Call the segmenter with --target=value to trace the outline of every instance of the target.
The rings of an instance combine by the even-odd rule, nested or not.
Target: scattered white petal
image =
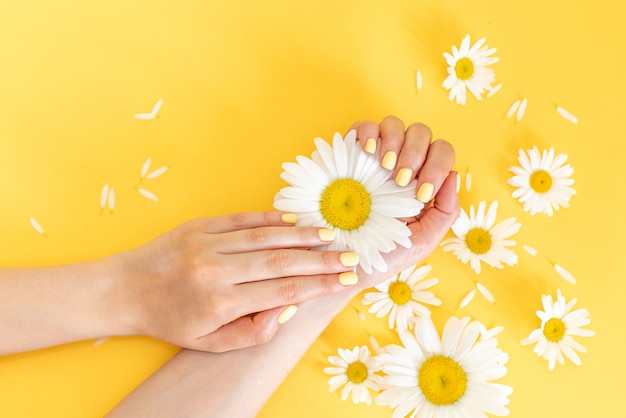
[[[465,185],[467,191],[469,192],[471,188],[472,180],[472,175],[468,168],[468,170],[466,174]]]
[[[577,117],[576,117],[568,111],[565,109],[557,105],[556,109],[559,114],[564,118],[569,121],[575,124],[579,122]]]
[[[143,178],[146,176],[150,166],[151,162],[151,157],[148,157],[148,158],[143,165],[141,170],[140,177]]]
[[[516,100],[511,106],[507,112],[506,115],[506,119],[508,119],[512,117],[518,109],[520,105],[521,101],[520,100]]]
[[[153,115],[150,113],[139,113],[132,116],[136,119],[143,120],[150,120],[154,119],[154,115]]]
[[[494,337],[499,334],[504,330],[504,326],[497,326],[493,328],[489,329],[488,329],[482,324],[480,324],[480,330],[481,338],[482,340],[486,340]]]
[[[472,300],[474,297],[476,293],[476,289],[472,289],[462,300],[459,305],[459,309],[463,308],[469,304]]]
[[[476,283],[476,286],[481,294],[491,303],[495,303],[495,299],[493,295],[485,286],[480,283]]]
[[[151,113],[155,118],[158,113],[162,105],[163,101],[163,99],[159,99],[154,105],[152,109]]]
[[[103,209],[106,205],[109,192],[109,185],[107,184],[106,183],[102,190],[101,194],[100,203],[100,208]]]
[[[111,212],[113,210],[115,206],[115,192],[113,188],[111,188],[109,192],[108,199],[108,206]]]
[[[554,264],[555,269],[559,274],[562,277],[567,281],[573,284],[576,284],[576,281],[572,274],[570,273],[564,268],[558,264]]]
[[[42,235],[44,235],[45,234],[43,229],[39,223],[32,217],[30,217],[30,222],[35,231]]]
[[[537,250],[532,247],[531,247],[527,245],[523,245],[523,249],[528,253],[533,256],[535,256],[537,254]]]
[[[168,166],[163,166],[159,168],[148,174],[146,178],[151,179],[155,178],[161,175],[166,172],[169,168]]]
[[[94,342],[94,346],[97,346],[103,343],[109,339],[109,337],[101,337]]]
[[[370,344],[375,354],[379,354],[380,352],[380,346],[374,336],[370,335],[368,336]]]
[[[151,192],[147,190],[142,188],[138,188],[137,190],[140,194],[148,199],[155,201],[158,201],[158,199],[156,195],[155,195]]]
[[[486,97],[489,98],[496,94],[500,89],[501,89],[502,85],[501,83],[493,87],[488,87],[487,90],[488,92]]]
[[[419,69],[416,74],[416,81],[417,91],[419,92],[422,88],[423,83],[421,71]]]
[[[518,111],[517,109],[516,121],[521,121],[524,116],[526,110],[527,104],[527,99],[523,99],[523,100],[519,106]]]

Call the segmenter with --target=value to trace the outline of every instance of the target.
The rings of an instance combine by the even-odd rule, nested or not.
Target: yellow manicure
[[[358,277],[357,273],[353,272],[349,271],[351,272],[347,272],[341,273],[339,275],[339,280],[342,285],[346,286],[353,285],[357,283],[358,283]]]
[[[381,165],[382,167],[388,170],[392,170],[395,166],[397,161],[397,157],[396,153],[392,151],[387,151],[389,152],[386,152],[383,158]]]
[[[359,261],[359,256],[357,253],[353,252],[345,252],[340,255],[340,260],[342,265],[346,267],[354,267],[358,265]]]
[[[417,195],[417,199],[424,203],[428,202],[431,200],[433,193],[434,189],[434,185],[430,183],[423,183],[418,190]]]
[[[398,185],[402,187],[407,186],[411,180],[413,176],[413,173],[411,169],[407,168],[403,168],[398,171],[395,180]]]
[[[366,140],[365,151],[371,154],[374,154],[376,150],[377,144],[377,140],[374,138],[370,138]]]
[[[297,306],[293,305],[288,305],[279,315],[277,321],[279,324],[283,324],[290,320],[295,314],[298,310]]]
[[[289,224],[295,224],[297,221],[297,215],[292,213],[284,213],[286,214],[282,214],[281,217],[282,222]]]
[[[333,241],[335,238],[335,231],[332,229],[330,229],[323,228],[318,230],[318,232],[319,236],[322,241]]]

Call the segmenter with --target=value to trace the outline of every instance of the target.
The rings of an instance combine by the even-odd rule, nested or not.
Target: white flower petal
[[[106,183],[102,190],[100,200],[100,208],[103,209],[106,205],[109,192],[109,185],[107,184]]]
[[[144,163],[141,170],[140,174],[140,178],[144,178],[147,174],[148,171],[151,164],[151,157],[148,157],[146,161]]]
[[[559,274],[562,277],[567,281],[573,284],[576,284],[576,280],[570,272],[569,272],[564,268],[558,264],[554,264],[555,269]]]
[[[422,88],[423,83],[422,74],[420,70],[417,70],[416,77],[416,83],[417,91],[419,92]]]
[[[44,230],[35,218],[31,217],[29,218],[31,226],[35,229],[35,231],[42,235],[46,235],[45,234]]]
[[[471,289],[461,301],[459,305],[459,309],[463,308],[466,306],[471,302],[474,297],[476,293],[476,289]]]
[[[141,188],[137,188],[137,190],[141,195],[150,200],[157,201],[159,200],[158,197],[151,192],[145,189]]]
[[[495,303],[495,299],[491,292],[483,285],[480,283],[476,283],[476,286],[482,295],[491,303]]]
[[[516,120],[517,122],[521,121],[525,114],[525,113],[527,106],[527,100],[525,97],[521,102],[517,111]]]
[[[114,211],[113,210],[115,206],[115,191],[112,187],[109,192],[108,199],[108,206],[110,211]]]
[[[576,117],[568,111],[560,106],[557,106],[556,109],[559,114],[564,118],[569,121],[575,124],[579,122],[578,118]]]
[[[529,246],[525,244],[524,243],[523,248],[528,254],[534,256],[537,254],[537,250],[532,247]]]
[[[165,173],[169,168],[168,166],[163,166],[155,170],[146,176],[146,178],[151,179],[155,178]]]
[[[515,114],[519,107],[521,102],[521,100],[516,100],[511,106],[507,112],[506,115],[506,119],[508,119],[512,117]]]

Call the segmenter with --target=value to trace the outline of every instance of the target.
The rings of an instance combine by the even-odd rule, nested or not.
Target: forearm
[[[315,340],[331,321],[357,293],[359,289],[355,288],[338,294],[300,304],[298,312],[290,321],[281,326],[280,330],[268,344],[222,353],[206,353],[188,350],[183,350],[135,390],[109,414],[110,418],[123,417],[183,416],[188,417],[254,417]]]
[[[108,335],[117,329],[111,319],[115,317],[111,303],[113,280],[115,273],[114,264],[108,259],[104,260],[48,267],[4,269],[0,270],[0,334],[2,338],[0,344],[0,355],[3,355]]]

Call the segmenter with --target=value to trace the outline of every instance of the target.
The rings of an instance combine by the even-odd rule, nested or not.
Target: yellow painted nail
[[[346,267],[354,267],[358,265],[359,261],[359,256],[357,253],[353,252],[345,252],[340,255],[340,260],[342,265]]]
[[[350,271],[348,272],[340,273],[339,276],[339,280],[341,284],[346,286],[351,285],[358,283],[358,277],[357,273]]]
[[[318,232],[319,236],[322,241],[332,241],[334,240],[336,235],[334,229],[329,229],[323,228],[318,230]]]
[[[387,151],[389,152],[386,152],[383,158],[381,165],[382,167],[388,170],[392,170],[395,166],[397,161],[397,155],[396,153],[392,151]]]
[[[365,151],[371,154],[374,154],[376,150],[377,144],[377,140],[374,138],[370,138],[366,140]]]
[[[395,180],[398,185],[402,187],[407,186],[411,180],[413,176],[413,173],[411,169],[407,168],[403,168],[398,171]]]
[[[297,306],[293,305],[289,305],[280,313],[277,320],[279,324],[283,324],[290,320],[295,314],[298,310]]]
[[[424,203],[428,202],[431,200],[433,193],[434,189],[434,185],[430,183],[423,183],[418,190],[417,195],[417,199]]]
[[[295,224],[297,221],[297,215],[292,213],[284,213],[286,214],[282,214],[281,217],[282,222],[290,224]]]

